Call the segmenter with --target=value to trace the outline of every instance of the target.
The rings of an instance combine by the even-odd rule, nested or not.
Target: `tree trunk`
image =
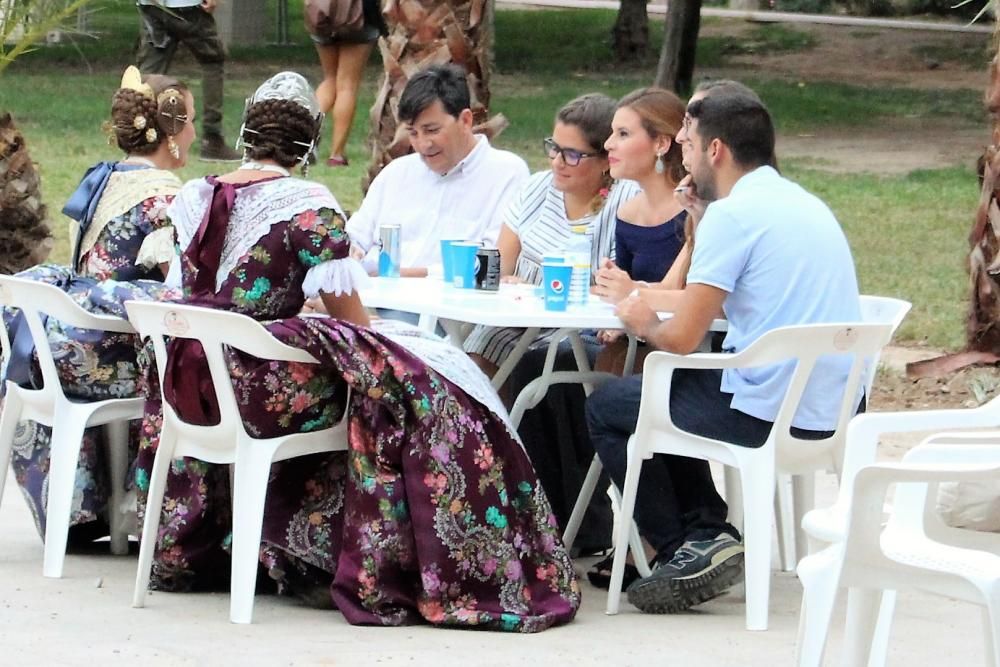
[[[372,126],[369,138],[371,145],[371,160],[368,172],[362,184],[364,189],[389,161],[410,151],[407,133],[397,126],[398,98],[413,74],[429,65],[452,63],[462,66],[468,73],[472,110],[477,131],[493,137],[507,125],[503,116],[488,117],[490,95],[489,80],[493,62],[492,44],[494,0],[385,0],[382,10],[390,32],[379,44],[384,67],[382,82],[370,115]]]
[[[624,63],[636,63],[645,60],[648,53],[649,35],[649,26],[647,8],[647,0],[621,0],[615,24],[612,30],[612,43],[616,61]]]
[[[1000,293],[1000,207],[997,202],[1000,191],[1000,97],[1000,51],[990,64],[990,82],[986,96],[986,106],[993,119],[993,131],[990,145],[980,159],[980,165],[982,182],[981,196],[970,237],[969,265],[972,291],[969,316],[967,324],[967,345],[970,350],[1000,353]],[[993,46],[996,52],[997,41],[995,37]]]
[[[52,250],[53,242],[50,229],[45,221],[46,213],[39,190],[39,176],[25,146],[25,140],[16,127],[9,113],[1,113],[0,118],[0,273],[12,274],[44,261]]]
[[[683,97],[689,94],[692,88],[697,42],[700,23],[701,0],[668,0],[664,39],[657,70],[655,85],[675,92]]]

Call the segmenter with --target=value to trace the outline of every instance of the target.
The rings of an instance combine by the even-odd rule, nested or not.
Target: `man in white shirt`
[[[399,225],[401,229],[401,277],[441,276],[440,240],[463,239],[495,246],[504,213],[512,197],[529,173],[526,163],[515,154],[492,147],[485,136],[474,134],[470,95],[464,70],[454,65],[431,66],[414,75],[407,84],[400,99],[398,114],[415,152],[391,161],[373,181],[360,208],[348,221],[346,229],[357,249],[366,254],[366,267],[373,271],[380,225]]]
[[[621,302],[616,312],[627,328],[657,348],[680,354],[693,353],[721,310],[730,322],[723,350],[740,352],[766,332],[785,325],[860,321],[859,296],[851,252],[838,222],[824,203],[773,169],[774,131],[769,112],[753,91],[733,82],[697,93],[688,104],[684,127],[678,135],[689,176],[680,184],[690,189],[679,197],[697,226],[687,284],[683,290],[646,290]],[[658,454],[643,465],[634,515],[641,532],[658,554],[653,575],[628,586],[629,601],[649,613],[678,612],[717,596],[742,577],[743,550],[738,531],[726,522],[727,506],[716,491],[706,461]],[[759,447],[767,439],[795,365],[785,363],[761,368],[720,370],[677,370],[673,376],[668,410],[672,421],[683,431],[748,447]],[[594,447],[615,483],[624,482],[627,439],[635,429],[641,395],[641,375],[607,382],[588,398],[587,419]],[[834,357],[819,361],[792,423],[796,437],[823,440],[836,426],[839,404],[848,374],[850,360]],[[660,322],[655,310],[673,311],[674,318]]]

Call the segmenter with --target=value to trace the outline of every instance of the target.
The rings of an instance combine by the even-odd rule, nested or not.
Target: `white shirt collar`
[[[476,140],[476,144],[470,152],[451,169],[440,177],[445,178],[454,174],[457,175],[463,173],[466,168],[470,169],[474,169],[477,164],[481,162],[488,151],[490,147],[489,142],[485,135],[479,134],[474,135]]]

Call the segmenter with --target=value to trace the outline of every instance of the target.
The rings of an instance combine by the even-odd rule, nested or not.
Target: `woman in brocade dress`
[[[40,265],[17,275],[62,287],[85,309],[100,314],[125,315],[121,303],[130,298],[160,298],[164,292],[164,270],[174,253],[173,233],[164,213],[182,183],[171,171],[185,165],[188,150],[195,137],[193,99],[186,86],[172,78],[153,74],[142,80],[137,69],[129,67],[112,99],[110,127],[117,144],[126,154],[120,162],[100,162],[89,170],[62,211],[80,223],[71,266]],[[45,326],[64,391],[71,397],[92,400],[136,396],[138,374],[134,336],[70,328],[49,317]],[[101,428],[87,429],[79,457],[69,541],[88,541],[108,534],[107,512],[110,493]],[[44,536],[51,428],[29,421],[20,424],[16,433],[11,460],[15,475],[32,512],[39,533]],[[15,342],[7,377],[24,385],[41,386],[42,382],[26,322],[8,309],[3,316]]]
[[[371,329],[354,288],[367,278],[350,253],[340,206],[324,186],[289,177],[287,169],[307,160],[322,122],[312,91],[300,75],[285,72],[267,81],[255,92],[246,110],[243,137],[247,160],[235,173],[187,183],[169,210],[182,253],[178,263],[186,302],[244,313],[264,322],[276,337],[313,355],[320,364],[264,362],[234,351],[228,360],[246,425],[259,436],[327,427],[348,410],[349,452],[296,458],[272,465],[263,525],[261,563],[279,588],[319,605],[338,607],[350,623],[394,625],[424,621],[434,624],[532,632],[571,620],[581,602],[577,581],[546,499],[498,399],[485,377],[460,350],[400,322],[384,322]],[[231,519],[227,468],[188,460],[170,469],[150,586],[160,590],[226,588],[229,582]],[[213,423],[217,409],[200,346],[174,341],[163,392],[187,422]],[[155,452],[161,416],[157,391],[150,392],[137,473],[141,500]],[[305,297],[319,294],[332,317],[296,317]],[[199,395],[176,385],[177,372],[203,389]]]

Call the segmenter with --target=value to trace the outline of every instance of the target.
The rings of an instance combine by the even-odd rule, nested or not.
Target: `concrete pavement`
[[[515,635],[414,626],[398,628],[350,627],[338,612],[306,609],[290,598],[257,596],[252,626],[229,624],[227,594],[149,594],[146,609],[130,608],[136,558],[110,556],[104,543],[89,553],[68,555],[62,580],[42,578],[42,546],[16,484],[10,476],[0,511],[0,665],[82,665],[204,666],[229,665],[472,665],[476,667],[519,665],[765,665],[769,667],[792,665],[801,588],[794,574],[774,572],[772,582],[770,631],[750,633],[744,629],[744,605],[740,590],[679,616],[646,616],[623,602],[623,613],[613,617],[604,615],[605,594],[584,582],[584,606],[573,623],[535,635]],[[902,594],[898,607],[891,646],[890,665],[938,665],[983,664],[979,608],[924,595]],[[828,664],[836,664],[842,613],[828,655]],[[819,483],[820,504],[833,499],[832,480]]]

